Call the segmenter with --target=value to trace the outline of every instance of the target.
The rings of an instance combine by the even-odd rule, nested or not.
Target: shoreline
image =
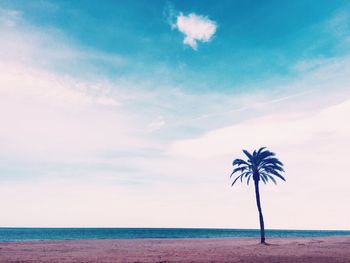
[[[200,240],[215,239],[219,240],[221,239],[244,240],[257,240],[258,243],[261,236],[253,237],[235,237],[229,236],[231,237],[173,237],[169,238],[165,237],[160,237],[152,238],[154,237],[140,238],[98,238],[64,239],[46,239],[20,240],[0,241],[0,245],[8,243],[34,243],[38,242],[42,243],[49,242],[77,241],[96,241],[100,240],[107,241],[118,241],[116,240],[124,241],[128,241],[132,240],[139,241],[144,240],[148,241],[155,240],[161,241],[162,240]],[[266,237],[266,240],[301,239],[326,238],[324,239],[331,238],[335,238],[350,237],[350,233],[345,235],[320,236],[305,236],[273,237]]]
[[[350,236],[332,236],[330,237],[299,237],[277,238],[267,238],[268,246],[259,244],[259,238],[246,237],[242,238],[176,238],[170,239],[166,238],[156,239],[99,239],[77,240],[58,240],[7,242],[0,242],[0,262],[125,262],[321,262],[350,262]]]
[[[249,237],[256,238],[260,238],[260,229],[254,229],[200,228],[112,228],[82,228],[68,228],[64,227],[60,228],[16,227],[0,227],[0,242],[20,242],[59,240],[73,240],[106,239],[143,239],[152,238],[167,239],[172,238],[176,239],[183,238],[244,238]],[[281,229],[266,229],[265,233],[267,237],[272,238],[308,237],[316,237],[343,236],[350,235],[350,230],[303,230]]]

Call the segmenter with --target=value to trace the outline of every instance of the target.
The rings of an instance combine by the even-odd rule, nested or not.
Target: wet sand
[[[337,237],[297,238],[272,238],[267,240],[271,245],[267,246],[259,244],[259,240],[255,238],[233,238],[183,239],[140,239],[88,240],[54,241],[12,242],[6,242],[0,243],[0,262],[106,262],[253,262],[274,262],[278,263],[285,262],[295,262],[302,263],[306,262],[329,263],[333,262],[350,263],[350,236]]]

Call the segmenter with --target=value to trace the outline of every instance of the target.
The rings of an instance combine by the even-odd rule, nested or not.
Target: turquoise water
[[[210,229],[188,228],[0,228],[0,242],[17,241],[52,240],[68,240],[91,239],[125,239],[148,238],[212,238],[241,237],[259,237],[259,230],[251,229]],[[350,235],[350,231],[342,231],[324,230],[320,231],[316,230],[266,230],[266,237],[310,237],[325,236],[346,235]]]

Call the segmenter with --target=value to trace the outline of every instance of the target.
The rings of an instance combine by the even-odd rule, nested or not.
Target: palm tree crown
[[[252,154],[247,151],[248,150],[243,150],[244,153],[248,158],[247,162],[241,159],[235,159],[232,165],[237,168],[232,171],[231,177],[238,172],[239,174],[232,183],[232,187],[239,178],[242,183],[243,179],[247,179],[247,185],[252,177],[254,181],[262,180],[266,184],[270,180],[276,184],[275,176],[285,181],[285,178],[279,173],[284,172],[283,163],[276,158],[274,153],[266,149],[266,147],[261,147],[258,151],[254,150]]]

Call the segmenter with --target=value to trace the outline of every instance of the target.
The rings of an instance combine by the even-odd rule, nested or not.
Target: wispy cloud
[[[16,10],[12,10],[4,9],[0,7],[0,25],[2,25],[9,28],[14,27],[20,19],[21,17],[21,12],[20,12]]]
[[[163,116],[158,116],[155,120],[150,123],[147,128],[148,128],[148,130],[152,132],[155,131],[160,130],[166,123]]]
[[[130,131],[137,128],[137,121],[132,119],[123,107],[121,101],[124,93],[123,88],[113,84],[109,81],[94,75],[91,70],[83,74],[90,75],[88,79],[81,76],[79,72],[70,70],[70,75],[62,72],[61,68],[72,69],[69,65],[75,64],[83,72],[87,61],[104,61],[109,64],[120,63],[118,59],[104,53],[78,48],[65,38],[62,33],[57,35],[47,34],[46,29],[41,30],[29,24],[22,18],[21,13],[14,10],[0,10],[7,18],[0,21],[0,34],[4,37],[0,38],[0,97],[1,119],[3,128],[0,132],[0,141],[3,145],[0,155],[7,158],[14,158],[18,163],[30,159],[32,163],[45,161],[57,163],[93,161],[97,159],[106,152],[110,152],[116,149],[141,149],[143,144],[140,139],[130,135]]]
[[[340,148],[347,147],[350,141],[346,134],[350,132],[350,126],[344,122],[344,118],[350,113],[350,101],[345,101],[338,105],[327,108],[316,114],[305,113],[303,114],[275,114],[240,123],[235,125],[211,131],[206,134],[194,139],[187,140],[176,142],[171,149],[171,153],[196,158],[207,158],[233,153],[237,153],[243,148],[254,149],[264,145],[274,148],[283,148],[286,152],[290,146],[309,144],[311,149],[314,142],[319,143],[333,142],[342,137],[344,142]]]

